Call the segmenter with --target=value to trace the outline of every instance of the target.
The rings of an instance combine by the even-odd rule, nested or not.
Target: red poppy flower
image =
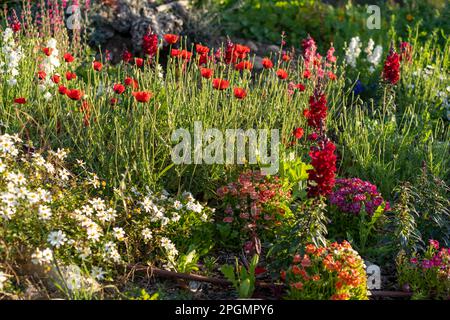
[[[76,74],[69,71],[67,72],[66,73],[66,79],[69,81],[77,78],[77,75]]]
[[[164,39],[167,43],[172,45],[173,44],[177,43],[179,39],[179,36],[174,34],[166,34],[162,37],[164,37]]]
[[[337,77],[332,71],[328,71],[328,78],[331,80],[336,80],[337,78]]]
[[[311,71],[308,69],[306,69],[303,74],[303,78],[308,79],[311,77]]]
[[[288,74],[285,70],[281,69],[279,69],[276,71],[276,75],[277,75],[279,79],[285,80],[288,76]]]
[[[45,47],[45,48],[42,49],[42,50],[46,56],[50,56],[52,53],[54,49],[52,48]]]
[[[199,59],[198,64],[201,65],[207,64],[208,60],[212,58],[208,57],[208,55],[204,54],[205,55],[200,55]]]
[[[213,79],[213,87],[218,90],[223,90],[227,89],[229,85],[229,81],[228,81],[224,79],[217,78]]]
[[[26,98],[22,97],[14,99],[14,102],[18,104],[25,104],[26,102]]]
[[[207,79],[211,78],[211,77],[213,74],[213,70],[208,68],[201,68],[200,71],[202,77]]]
[[[113,106],[117,104],[119,100],[116,98],[111,98],[110,100],[110,104]]]
[[[144,65],[144,59],[142,58],[135,58],[135,62],[136,66],[140,68],[141,67]]]
[[[46,72],[44,71],[39,71],[37,74],[38,79],[40,80],[44,80],[47,76]]]
[[[170,55],[172,56],[170,57],[178,57],[180,54],[180,50],[176,49],[171,49]]]
[[[81,100],[81,99],[84,95],[84,94],[81,90],[75,89],[67,89],[66,94],[69,98],[76,101]]]
[[[243,88],[236,87],[235,89],[234,87],[234,96],[238,99],[244,99],[246,97],[247,93]]]
[[[201,44],[196,44],[196,52],[201,55],[205,55],[209,53],[210,49],[206,46],[200,45]]]
[[[269,58],[265,58],[262,60],[262,64],[265,69],[271,69],[273,67],[273,63]]]
[[[150,92],[147,92],[144,91],[140,92],[132,92],[132,94],[138,102],[145,103],[149,101],[152,97],[154,95]]]
[[[65,53],[67,54],[63,54],[65,55],[63,56],[65,61],[68,63],[69,63],[73,62],[75,58],[69,53]]]
[[[61,76],[57,74],[56,74],[54,75],[53,75],[51,79],[53,82],[53,83],[58,84],[59,84],[60,80],[61,80]]]
[[[93,63],[93,67],[95,71],[101,71],[103,67],[102,63],[98,61],[94,61]]]
[[[302,84],[300,83],[296,85],[296,88],[300,91],[302,92],[305,91],[305,86]]]
[[[247,55],[250,51],[250,48],[246,46],[238,44],[237,43],[234,47],[233,52],[234,50],[234,56],[238,59],[245,59]]]
[[[253,67],[252,63],[248,61],[243,61],[239,62],[239,63],[235,65],[235,69],[238,70],[251,70]]]
[[[125,86],[119,83],[120,84],[115,84],[113,87],[114,92],[118,93],[116,94],[121,94],[126,90]]]
[[[67,93],[68,89],[64,86],[60,85],[58,90],[61,95],[65,95]]]
[[[291,59],[291,57],[287,54],[283,54],[282,56],[282,60],[286,62],[290,61]]]
[[[124,81],[124,82],[126,86],[130,86],[134,89],[137,89],[138,87],[138,81],[130,77],[126,77]]]
[[[182,50],[180,54],[180,57],[185,60],[190,60],[192,56],[192,52],[186,50]]]
[[[122,59],[125,63],[129,63],[132,59],[133,57],[132,53],[127,50],[125,50],[122,55]]]
[[[296,139],[301,139],[303,136],[304,132],[303,128],[302,128],[299,127],[294,129],[293,134]]]

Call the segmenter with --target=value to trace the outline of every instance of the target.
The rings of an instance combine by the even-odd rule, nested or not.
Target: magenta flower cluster
[[[350,179],[337,179],[335,185],[337,189],[330,195],[329,199],[330,203],[337,206],[342,212],[351,213],[356,215],[360,213],[361,209],[364,207],[367,214],[372,215],[381,204],[385,203],[384,211],[388,211],[390,208],[389,202],[385,201],[384,200],[379,192],[378,193],[377,187],[369,182],[356,178],[352,178]]]
[[[414,265],[420,267],[423,269],[429,269],[435,267],[438,269],[445,270],[450,276],[450,248],[443,248],[445,247],[440,248],[439,242],[435,240],[429,240],[429,250],[427,255],[422,259],[415,257],[409,260]]]

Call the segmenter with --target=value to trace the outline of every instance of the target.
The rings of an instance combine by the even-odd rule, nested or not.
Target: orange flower
[[[288,77],[288,73],[284,70],[282,69],[278,69],[276,72],[277,77],[282,80],[284,80]]]
[[[349,300],[349,295],[345,293],[340,293],[342,294],[336,294],[334,295],[329,299],[334,300]]]
[[[268,58],[264,58],[262,61],[262,66],[266,69],[271,69],[273,66],[273,62]]]
[[[42,50],[46,56],[50,56],[53,52],[53,48],[48,48],[46,47],[42,49]]]
[[[293,259],[293,263],[298,263],[302,260],[300,255],[298,254],[296,254]]]
[[[320,275],[315,275],[312,277],[313,281],[319,281],[321,279]]]
[[[314,244],[308,244],[305,249],[306,253],[310,254],[314,254],[315,253],[317,248],[316,247]]]
[[[301,270],[297,265],[293,265],[292,267],[292,271],[294,275],[299,275],[301,274]]]
[[[172,45],[173,44],[177,43],[179,39],[179,36],[174,34],[166,34],[162,37],[164,37],[164,39],[167,43]]]
[[[243,61],[239,62],[239,63],[235,65],[235,69],[238,70],[251,70],[253,67],[252,63],[248,61]]]

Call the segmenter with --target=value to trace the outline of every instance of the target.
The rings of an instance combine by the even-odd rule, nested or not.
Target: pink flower
[[[439,249],[439,242],[436,240],[430,239],[429,242],[429,244],[437,250]]]
[[[233,217],[226,217],[222,220],[224,221],[222,222],[229,223],[233,222]]]

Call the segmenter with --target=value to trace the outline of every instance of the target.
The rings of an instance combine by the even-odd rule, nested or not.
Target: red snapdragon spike
[[[400,57],[400,61],[402,61],[411,62],[412,58],[412,47],[410,43],[406,42],[401,42],[400,47],[400,53],[401,53]]]
[[[58,90],[61,95],[66,95],[68,90],[66,87],[61,85]]]
[[[65,62],[69,63],[73,62],[75,58],[69,53],[65,53],[67,54],[64,54],[63,59],[64,57]]]
[[[242,88],[237,87],[235,88],[234,89],[234,96],[238,99],[243,99],[247,96],[247,92]]]
[[[211,78],[214,72],[212,69],[206,68],[201,68],[200,71],[202,77],[207,79]]]
[[[307,138],[308,138],[308,140],[312,141],[316,141],[318,138],[318,134],[316,132],[312,132],[314,133],[309,134]]]
[[[15,98],[14,101],[16,104],[25,104],[27,102],[26,99],[27,98],[21,97],[19,98]]]
[[[235,69],[238,70],[252,70],[253,66],[253,64],[251,62],[247,61],[241,61],[235,65]]]
[[[42,80],[46,79],[47,75],[45,71],[39,71],[37,74],[38,79],[41,80]]]
[[[320,130],[324,127],[325,123],[325,119],[327,115],[327,101],[325,96],[323,93],[316,91],[314,95],[310,96],[309,103],[310,108],[304,110],[304,114],[307,119],[309,126],[316,130]]]
[[[288,74],[285,70],[281,69],[278,69],[276,72],[277,77],[282,80],[284,80],[288,78]]]
[[[204,46],[200,44],[196,44],[196,52],[201,55],[207,55],[209,53],[210,49],[206,46]]]
[[[14,21],[11,25],[11,28],[15,34],[16,33],[19,32],[21,29],[21,23],[17,21],[15,23]]]
[[[135,58],[135,62],[136,66],[140,68],[141,67],[144,65],[144,59],[142,58]]]
[[[165,41],[169,44],[172,45],[178,42],[179,38],[179,36],[174,34],[166,34],[163,36]]]
[[[331,63],[335,63],[337,60],[336,56],[334,56],[335,49],[332,45],[327,52],[327,61]]]
[[[77,75],[76,74],[69,71],[67,72],[66,73],[66,78],[69,82],[70,81],[77,78]]]
[[[229,81],[225,80],[226,79],[214,78],[212,84],[213,82],[213,88],[219,90],[224,90],[228,88],[229,86]]]
[[[53,83],[58,84],[59,84],[61,80],[61,76],[58,74],[56,74],[52,76],[51,79]]]
[[[266,69],[269,69],[273,68],[273,62],[268,58],[263,58],[262,62],[262,66]]]
[[[146,102],[150,101],[153,95],[151,92],[142,91],[140,92],[132,92],[132,94],[138,102],[142,103],[146,103]]]
[[[313,169],[308,170],[308,179],[309,183],[308,190],[308,196],[310,197],[325,196],[331,193],[335,183],[336,161],[336,155],[334,154],[335,146],[331,141],[322,142],[322,145],[318,147],[312,146],[309,154],[312,160],[311,162]]]
[[[201,55],[199,57],[198,65],[204,65],[208,63],[208,60],[211,60],[212,58],[205,54]]]
[[[103,67],[102,63],[98,61],[94,61],[93,64],[93,68],[94,70],[99,72],[100,71],[101,71]]]
[[[143,40],[142,46],[144,54],[147,55],[151,58],[155,56],[158,50],[158,37],[156,34],[148,33],[144,35]]]
[[[293,134],[296,139],[301,139],[303,137],[304,133],[304,129],[300,127],[293,129]]]
[[[130,77],[126,77],[124,81],[124,82],[126,86],[130,86],[134,89],[137,89],[139,85],[137,80],[134,79]]]
[[[388,55],[384,65],[383,72],[383,79],[391,84],[394,85],[399,81],[400,77],[400,58],[398,54],[391,48],[389,55]]]
[[[66,94],[70,99],[77,101],[81,100],[81,99],[84,95],[84,94],[81,90],[75,89],[67,89]]]
[[[129,63],[133,58],[133,55],[127,50],[125,50],[122,55],[122,59],[125,63]]]
[[[126,90],[125,86],[119,83],[120,84],[115,84],[113,87],[114,92],[118,94],[122,94]]]
[[[50,48],[46,47],[42,49],[43,53],[47,56],[51,56],[52,52],[53,52],[53,48]]]

